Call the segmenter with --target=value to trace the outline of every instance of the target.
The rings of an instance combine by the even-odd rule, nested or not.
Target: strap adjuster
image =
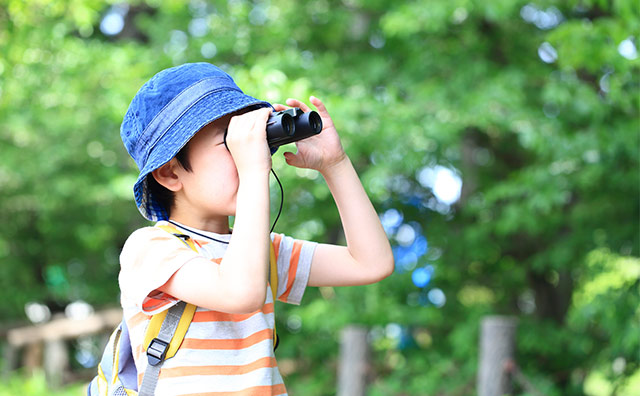
[[[150,343],[147,349],[148,364],[155,366],[164,361],[169,345],[169,343],[163,341],[155,337]]]

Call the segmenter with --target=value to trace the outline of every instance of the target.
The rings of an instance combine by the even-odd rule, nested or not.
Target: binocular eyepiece
[[[267,134],[267,142],[273,153],[279,146],[301,140],[317,134],[321,132],[323,126],[321,118],[318,113],[314,111],[304,112],[299,108],[291,108],[271,114],[267,122],[266,132]]]

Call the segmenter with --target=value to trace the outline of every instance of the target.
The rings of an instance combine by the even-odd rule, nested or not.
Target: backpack
[[[152,316],[151,320],[146,331],[143,343],[149,363],[145,372],[139,390],[137,385],[138,375],[134,360],[127,326],[124,319],[113,331],[107,343],[101,360],[97,368],[98,373],[90,383],[87,392],[88,396],[150,396],[154,394],[162,364],[165,360],[174,356],[178,350],[185,336],[196,310],[197,306],[181,301],[169,309]],[[270,244],[270,277],[269,282],[274,302],[276,301],[278,280],[275,252],[272,244]],[[189,236],[180,233],[174,228],[170,226],[157,226],[178,238],[191,249],[197,252],[194,242]],[[279,342],[274,323],[274,351],[277,347]]]

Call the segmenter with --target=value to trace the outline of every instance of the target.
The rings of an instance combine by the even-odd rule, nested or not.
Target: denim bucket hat
[[[214,65],[207,63],[189,63],[161,71],[142,86],[133,99],[124,117],[121,127],[121,137],[128,152],[135,161],[141,172],[133,188],[135,200],[140,213],[150,221],[168,220],[167,210],[159,204],[148,187],[147,180],[149,173],[171,160],[201,128],[221,117],[250,106],[263,107],[271,107],[269,103],[244,94],[229,75]]]

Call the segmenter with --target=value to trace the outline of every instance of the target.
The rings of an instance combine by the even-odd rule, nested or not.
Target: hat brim
[[[153,221],[168,220],[168,211],[156,200],[148,187],[146,177],[153,171],[172,159],[200,129],[219,118],[250,106],[265,107],[273,107],[268,102],[262,101],[232,89],[210,93],[202,98],[176,119],[151,151],[144,167],[141,171],[134,186],[134,195],[137,206],[140,212],[147,220]]]

